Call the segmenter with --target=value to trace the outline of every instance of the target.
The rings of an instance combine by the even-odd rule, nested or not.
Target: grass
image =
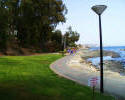
[[[0,57],[0,100],[93,100],[92,97],[92,91],[89,87],[83,86],[80,85],[74,82],[63,78],[58,76],[50,70],[49,65],[54,61],[62,57],[60,56],[62,55],[47,54],[43,54],[45,55],[33,56],[10,56]],[[108,96],[104,96],[98,93],[96,93],[96,99],[94,100],[114,100],[112,97]]]

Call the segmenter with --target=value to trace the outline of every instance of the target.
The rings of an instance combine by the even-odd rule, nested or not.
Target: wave
[[[125,46],[109,46],[107,47],[103,47],[103,50],[108,51],[112,51],[117,53],[121,56],[117,58],[113,58],[110,56],[104,56],[103,59],[106,60],[118,61],[122,63],[122,64],[125,69]],[[97,57],[93,58],[89,58],[88,61],[91,61],[93,65],[97,65],[95,66],[99,65],[100,59],[100,57]],[[90,48],[91,51],[95,50],[99,50],[101,48],[97,47],[93,47],[95,48]]]

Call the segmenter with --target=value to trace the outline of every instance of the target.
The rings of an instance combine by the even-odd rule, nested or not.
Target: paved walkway
[[[94,76],[99,76],[99,73],[95,72],[96,73],[92,72],[94,73],[89,73],[85,71],[79,71],[74,69],[70,67],[66,64],[72,57],[72,55],[68,55],[70,56],[66,56],[58,60],[51,64],[50,68],[57,74],[66,78],[74,81],[83,85],[88,85],[88,79],[89,79]],[[117,100],[125,100],[125,79],[123,79],[122,83],[121,80],[109,77],[105,77],[104,80],[104,91],[107,93],[111,93],[109,94],[115,95],[116,98],[121,98]],[[99,89],[99,85],[98,84],[97,89]]]

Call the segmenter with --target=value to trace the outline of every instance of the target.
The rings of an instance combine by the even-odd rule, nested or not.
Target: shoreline
[[[76,54],[72,55],[66,56],[59,60],[54,63],[54,67],[53,68],[55,72],[61,76],[74,81],[79,83],[80,84],[84,85],[89,86],[88,81],[89,80],[93,77],[97,77],[98,78],[98,82],[96,88],[98,91],[100,88],[100,71],[97,71],[92,65],[85,62],[81,57],[82,54],[83,56],[83,52],[86,56],[86,54],[88,51],[88,49],[84,49],[84,52],[83,50],[83,49],[79,49],[81,50],[78,50]],[[109,71],[105,71],[104,74],[104,93],[109,94],[110,94],[115,97],[119,99],[120,100],[125,100],[125,93],[124,95],[125,91],[125,76],[120,76],[120,74],[116,72]],[[81,61],[83,62],[80,62]]]
[[[91,58],[96,57],[100,56],[99,55],[99,51],[97,50],[91,51],[88,49],[82,49],[75,54],[74,55],[67,64],[72,68],[79,71],[85,71],[86,69],[86,73],[93,73],[91,72],[95,73],[99,73],[100,71],[99,67],[98,69],[97,66],[93,65],[92,62],[86,60],[91,57]],[[124,77],[125,79],[125,70],[120,62],[116,61],[112,61],[111,59],[111,61],[105,60],[104,63],[104,72],[105,76],[116,77]],[[106,55],[116,58],[121,56],[117,53],[112,51],[104,51],[104,56],[108,56]]]

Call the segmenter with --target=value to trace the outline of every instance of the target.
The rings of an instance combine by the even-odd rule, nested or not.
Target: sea
[[[112,60],[121,62],[123,66],[124,69],[125,67],[125,46],[106,46],[108,47],[103,47],[103,50],[116,52],[117,53],[121,56],[117,58],[113,58],[110,56],[103,56],[103,60]],[[92,58],[89,58],[88,61],[92,62],[93,65],[98,66],[100,62],[100,57],[96,57]],[[97,47],[92,47],[94,48],[90,48],[90,51],[94,50],[98,50],[101,48]]]

